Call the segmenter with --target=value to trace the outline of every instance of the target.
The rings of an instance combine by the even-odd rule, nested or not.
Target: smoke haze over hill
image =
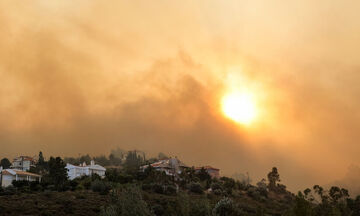
[[[298,2],[268,1],[200,1],[162,2],[156,5],[148,1],[84,1],[70,2],[38,0],[28,4],[21,1],[0,1],[0,137],[1,157],[11,157],[21,154],[34,155],[41,149],[46,155],[108,154],[110,150],[119,146],[125,149],[141,149],[152,154],[162,151],[179,157],[188,164],[201,165],[208,164],[220,168],[223,175],[249,171],[253,179],[260,180],[274,166],[278,166],[283,182],[292,189],[299,189],[316,184],[325,184],[346,174],[347,167],[351,164],[360,164],[359,130],[360,76],[359,70],[360,26],[358,11],[360,3],[349,1],[339,3],[324,1],[304,1]],[[219,102],[229,85],[245,86],[256,93],[261,113],[252,127],[243,127],[225,118],[221,112]]]

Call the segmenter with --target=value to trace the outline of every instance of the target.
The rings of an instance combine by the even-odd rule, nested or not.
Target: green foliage
[[[38,161],[37,165],[44,165],[45,164],[45,160],[43,156],[43,154],[40,150],[39,155]]]
[[[8,158],[3,158],[2,160],[1,158],[0,165],[1,166],[3,167],[3,169],[7,169],[10,168],[11,164],[11,163]]]
[[[314,215],[313,212],[313,207],[312,203],[305,199],[305,197],[300,191],[297,196],[295,198],[295,205],[293,209],[293,212],[294,216],[302,216],[307,215],[305,216],[310,216]]]
[[[211,177],[208,173],[204,168],[203,166],[196,174],[197,176],[200,180],[200,181],[204,181],[212,179],[211,178]]]
[[[165,194],[170,195],[176,195],[177,191],[177,188],[173,185],[167,185],[165,188]]]
[[[110,161],[105,155],[100,155],[102,156],[93,157],[93,161],[94,160],[96,164],[99,164],[103,166],[107,166],[112,165]]]
[[[59,157],[53,158],[55,157],[50,157],[50,159],[48,163],[49,165],[49,174],[44,178],[48,181],[55,186],[56,189],[60,190],[64,190],[66,185],[67,179],[67,170],[65,167],[66,165],[63,160]]]
[[[124,167],[127,173],[131,174],[135,174],[138,172],[139,168],[142,164],[144,161],[144,156],[139,155],[137,151],[129,151],[127,154],[124,164]]]
[[[226,197],[217,202],[212,212],[214,216],[239,216],[244,215],[241,210],[232,199]]]
[[[105,175],[107,180],[113,182],[115,182],[123,184],[129,183],[133,181],[133,176],[126,173],[117,169],[107,169]]]
[[[280,182],[280,176],[276,167],[273,167],[271,172],[269,172],[267,176],[268,178],[269,186],[268,184],[269,190],[273,191],[277,191],[277,182]]]
[[[95,192],[97,192],[103,195],[108,194],[111,188],[111,186],[108,182],[96,179],[96,180],[91,183],[91,190]]]
[[[129,216],[137,215],[142,216],[148,216],[153,215],[153,214],[148,207],[147,203],[143,200],[141,193],[141,191],[136,187],[127,187],[122,189],[119,193],[114,191],[112,204],[102,209],[101,215],[104,216],[114,215]]]
[[[211,214],[211,207],[209,201],[205,198],[201,198],[199,199],[195,199],[190,202],[190,215],[193,216],[210,216]]]
[[[189,190],[194,193],[201,194],[204,192],[202,187],[200,183],[196,182],[191,182],[188,187],[189,187]]]
[[[236,184],[234,179],[226,177],[221,177],[220,179],[222,183],[224,189],[227,194],[230,195],[232,194],[232,190],[234,189]]]
[[[39,155],[39,157],[38,162],[37,162],[35,167],[31,166],[29,172],[35,173],[43,175],[48,173],[49,169],[48,162],[46,161],[45,160],[42,152],[40,150]]]

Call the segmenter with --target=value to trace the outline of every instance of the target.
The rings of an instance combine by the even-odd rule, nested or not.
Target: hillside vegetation
[[[360,196],[354,199],[349,197],[348,191],[343,188],[331,187],[328,191],[316,184],[312,189],[307,189],[295,195],[286,190],[286,186],[280,183],[280,174],[275,166],[267,175],[267,178],[252,186],[248,181],[241,181],[226,177],[213,178],[203,169],[197,172],[192,168],[188,168],[178,176],[169,176],[162,172],[156,171],[150,166],[143,171],[138,170],[141,165],[150,163],[142,154],[133,151],[128,153],[122,158],[113,159],[119,163],[117,167],[107,169],[105,179],[95,175],[89,177],[85,176],[72,180],[66,178],[65,162],[60,158],[51,157],[49,161],[41,160],[34,171],[43,174],[43,182],[14,181],[12,186],[0,189],[0,215],[99,215],[108,216],[121,215],[125,216],[136,215],[156,215],[161,216],[165,215],[184,216],[210,216],[283,215],[288,216],[321,215],[339,215],[360,216]]]

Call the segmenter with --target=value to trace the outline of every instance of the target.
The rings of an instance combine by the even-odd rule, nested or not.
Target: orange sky
[[[360,18],[358,14],[360,7],[359,1],[256,1],[242,0],[216,1],[133,1],[33,1],[29,3],[15,1],[0,1],[0,137],[1,157],[12,157],[19,154],[35,155],[40,149],[48,155],[108,154],[111,148],[142,149],[152,154],[161,151],[181,158],[188,164],[201,165],[208,164],[221,168],[223,174],[249,171],[255,182],[265,176],[272,166],[278,166],[283,181],[293,190],[318,183],[324,184],[342,177],[350,164],[359,165],[359,111],[359,78]],[[233,86],[249,89],[256,99],[259,114],[256,120],[247,128],[224,117],[220,109],[221,98]]]

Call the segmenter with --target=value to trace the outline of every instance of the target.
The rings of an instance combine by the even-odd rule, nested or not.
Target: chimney
[[[94,160],[91,160],[90,164],[93,166],[94,164],[95,166],[95,164]]]

